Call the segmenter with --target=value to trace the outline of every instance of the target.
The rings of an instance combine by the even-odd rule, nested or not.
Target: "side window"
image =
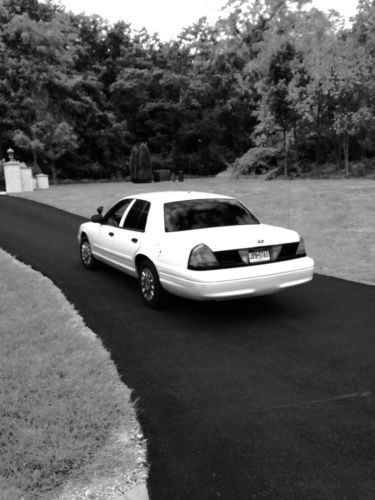
[[[105,217],[105,224],[113,226],[118,227],[120,223],[122,217],[128,207],[133,200],[134,199],[127,199],[121,201],[109,210]]]
[[[132,230],[141,231],[143,232],[145,229],[148,215],[150,207],[150,203],[148,201],[140,200],[136,200],[126,217],[124,224],[124,228]]]

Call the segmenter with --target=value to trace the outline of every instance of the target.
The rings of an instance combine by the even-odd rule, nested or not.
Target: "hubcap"
[[[81,250],[82,262],[83,260],[84,264],[89,265],[91,262],[92,257],[91,253],[91,249],[89,243],[86,241],[84,241],[81,246]]]
[[[145,268],[142,270],[141,277],[141,290],[144,297],[147,301],[151,301],[154,297],[155,293],[155,283],[153,274],[149,268]]]

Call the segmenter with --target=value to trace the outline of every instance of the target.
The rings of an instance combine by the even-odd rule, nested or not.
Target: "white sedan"
[[[200,192],[175,191],[142,194],[123,198],[103,215],[101,206],[89,222],[83,223],[79,229],[78,238],[82,263],[88,269],[92,269],[101,261],[137,278],[144,302],[151,307],[159,307],[165,299],[165,291],[182,297],[199,300],[218,300],[240,298],[274,293],[283,289],[308,282],[313,279],[314,261],[307,256],[303,238],[295,231],[260,223],[256,218],[241,202],[229,196]]]

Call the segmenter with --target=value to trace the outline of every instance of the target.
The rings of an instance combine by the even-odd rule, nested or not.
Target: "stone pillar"
[[[4,173],[6,189],[6,193],[18,192],[22,192],[22,184],[20,170],[20,166],[18,162],[7,162],[4,166]]]
[[[8,149],[7,152],[9,157],[9,161],[4,164],[4,173],[6,189],[6,193],[18,192],[22,192],[22,185],[21,174],[20,169],[21,171],[20,164],[14,158],[14,152],[12,149]]]
[[[37,174],[36,177],[37,181],[37,185],[38,189],[48,189],[49,187],[49,180],[48,175],[42,174]]]
[[[27,167],[25,164],[21,164],[20,168],[21,178],[22,190],[25,191],[33,191],[33,182],[32,169]]]

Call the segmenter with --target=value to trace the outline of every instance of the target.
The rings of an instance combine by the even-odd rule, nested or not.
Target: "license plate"
[[[270,261],[270,255],[269,250],[264,250],[260,251],[253,251],[249,252],[249,259],[250,263],[254,263],[265,262]]]

